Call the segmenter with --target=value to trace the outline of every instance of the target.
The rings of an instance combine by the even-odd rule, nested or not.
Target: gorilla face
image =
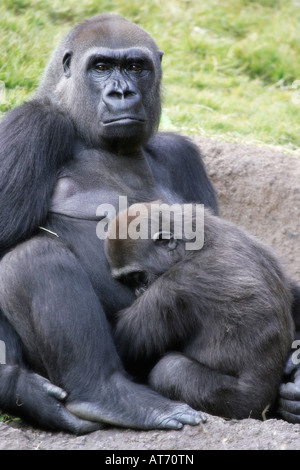
[[[114,50],[101,48],[91,54],[88,58],[86,70],[90,89],[96,104],[98,100],[97,113],[100,134],[105,140],[125,139],[137,137],[147,139],[152,128],[152,108],[150,91],[155,75],[154,64],[148,53],[136,48]]]
[[[139,27],[118,16],[112,15],[101,15],[91,19],[75,28],[58,48],[49,67],[41,91],[52,94],[46,91],[47,74],[53,78],[55,74],[57,84],[54,92],[59,104],[70,115],[79,134],[88,145],[94,147],[107,147],[115,150],[128,148],[132,149],[143,144],[158,127],[161,109],[160,95],[161,63],[162,54],[150,36]]]

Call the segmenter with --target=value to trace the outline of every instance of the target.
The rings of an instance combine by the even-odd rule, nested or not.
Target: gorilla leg
[[[74,414],[83,419],[145,429],[158,428],[178,428],[185,424],[198,424],[201,416],[186,405],[174,403],[143,386],[132,383],[126,378],[112,340],[108,324],[102,308],[87,275],[76,258],[62,242],[45,237],[36,238],[19,246],[3,258],[0,264],[0,274],[1,280],[0,291],[1,307],[10,323],[20,336],[28,359],[36,371],[48,378],[51,382],[67,392],[66,407]],[[40,406],[44,399],[41,390],[37,388],[37,398]],[[65,429],[63,417],[60,424],[60,429]]]
[[[264,404],[259,391],[256,395],[253,385],[251,387],[245,382],[239,378],[232,376],[213,370],[190,358],[179,353],[169,353],[160,360],[152,370],[149,377],[149,383],[153,389],[167,397],[177,400],[183,401],[196,409],[220,416],[239,419],[251,417],[256,418],[261,418],[261,414],[268,404],[267,400]]]
[[[34,425],[47,429],[54,430],[58,429],[78,434],[89,432],[100,428],[99,424],[86,421],[80,419],[68,412],[63,405],[67,394],[64,390],[52,384],[46,379],[40,375],[28,370],[24,361],[24,352],[20,338],[8,322],[0,310],[0,339],[5,343],[5,363],[1,364],[0,369],[0,404],[2,411],[20,417]]]

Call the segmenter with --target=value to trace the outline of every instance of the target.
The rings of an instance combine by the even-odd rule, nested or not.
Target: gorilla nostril
[[[120,99],[118,100],[125,99],[129,99],[133,98],[137,96],[137,93],[131,90],[112,90],[111,92],[107,93],[107,97],[113,99]]]
[[[114,81],[107,83],[103,92],[102,98],[109,111],[114,112],[119,111],[123,111],[126,109],[136,109],[140,106],[141,102],[141,97],[139,91],[129,84],[122,80],[123,81]]]
[[[116,99],[120,99],[120,101],[123,97],[124,99],[124,94],[118,91],[114,91],[110,92],[107,96],[109,97],[107,98]]]
[[[133,98],[137,96],[137,93],[133,91],[131,91],[129,90],[125,92],[124,95],[125,98]]]

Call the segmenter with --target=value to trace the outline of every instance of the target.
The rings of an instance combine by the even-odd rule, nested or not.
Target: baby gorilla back
[[[292,298],[290,284],[278,260],[266,246],[237,227],[205,211],[204,247],[196,252],[183,250],[184,240],[178,240],[175,246],[163,240],[107,240],[108,252],[110,243],[113,243],[113,256],[109,258],[112,269],[117,261],[119,272],[130,274],[130,262],[124,254],[130,244],[130,253],[135,259],[134,268],[153,282],[131,307],[119,313],[116,335],[117,343],[123,357],[135,358],[143,356],[148,358],[158,352],[163,356],[150,373],[149,382],[154,389],[172,399],[184,401],[195,408],[214,414],[232,418],[261,417],[264,410],[274,404],[293,336],[293,325],[291,315]],[[144,254],[138,260],[138,253]],[[124,266],[119,266],[122,258]]]

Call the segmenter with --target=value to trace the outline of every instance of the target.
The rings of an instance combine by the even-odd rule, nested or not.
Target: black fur
[[[0,409],[17,414],[42,427],[79,433],[94,429],[94,423],[109,423],[140,428],[179,428],[185,423],[196,424],[201,417],[187,406],[166,399],[146,387],[133,383],[123,369],[110,334],[109,320],[113,319],[115,312],[130,305],[134,299],[131,290],[112,279],[104,252],[103,241],[96,237],[97,218],[96,209],[99,204],[108,203],[117,206],[119,195],[127,195],[130,202],[149,201],[167,194],[181,202],[188,201],[201,202],[217,212],[216,195],[206,173],[197,148],[186,139],[177,135],[156,133],[160,115],[161,53],[148,33],[117,15],[99,15],[74,27],[61,42],[53,54],[37,92],[31,101],[7,114],[0,124],[0,258],[0,340],[7,344],[7,365],[0,365]]]
[[[134,239],[112,239],[116,227],[125,222],[128,227],[134,217],[123,211],[109,228],[106,250],[113,274],[130,285],[132,278],[139,293],[139,279],[147,289],[130,307],[118,313],[115,337],[120,354],[131,364],[164,355],[150,372],[149,382],[155,390],[170,398],[182,401],[197,409],[229,418],[262,418],[264,410],[273,407],[294,334],[291,312],[292,303],[291,284],[279,262],[267,247],[260,242],[232,224],[214,216],[206,209],[205,214],[204,247],[200,250],[185,251],[185,239],[174,240],[171,233],[170,240]],[[150,205],[146,205],[149,214],[143,217],[147,224],[155,219],[155,215],[150,214]],[[141,224],[140,204],[136,204],[131,210],[136,209]],[[195,219],[191,218],[191,222],[195,229]],[[161,205],[162,218],[165,211]]]
[[[161,133],[150,139],[145,148],[149,158],[149,162],[153,175],[157,180],[161,179],[161,175],[164,175],[163,187],[168,189],[176,194],[179,193],[183,202],[191,202],[200,201],[212,210],[216,214],[218,214],[217,194],[208,177],[206,171],[203,161],[199,157],[199,150],[192,141],[184,137],[170,138],[170,134],[166,133]],[[184,178],[182,178],[182,170],[184,167]]]
[[[300,329],[300,286],[294,283],[292,287],[293,297],[294,298],[293,303],[293,317],[295,324],[296,330],[299,331]]]
[[[33,234],[39,224],[43,223],[47,216],[51,197],[57,178],[57,173],[64,163],[71,159],[73,154],[74,132],[73,125],[69,118],[49,102],[37,101],[33,100],[7,114],[0,124],[0,164],[1,168],[0,187],[0,205],[1,209],[0,230],[0,257],[9,248]]]
[[[1,210],[0,233],[0,340],[5,342],[8,362],[0,366],[0,409],[17,415],[40,427],[79,433],[87,432],[108,423],[145,429],[158,428],[178,428],[185,424],[197,424],[202,417],[186,405],[172,402],[144,386],[133,383],[127,375],[116,352],[107,318],[112,318],[116,311],[129,305],[134,299],[130,289],[120,286],[111,276],[104,254],[103,241],[96,237],[96,227],[100,218],[96,216],[97,205],[104,203],[117,204],[119,195],[127,195],[130,200],[149,200],[159,195],[162,189],[172,193],[183,174],[171,174],[171,166],[182,159],[182,149],[192,147],[185,139],[171,134],[153,137],[150,153],[144,146],[157,129],[160,113],[161,54],[153,40],[145,31],[116,15],[100,15],[76,26],[61,42],[54,54],[33,100],[7,114],[0,126],[0,200]],[[199,177],[190,196],[193,200],[197,188],[205,203],[212,199],[202,192],[201,185],[211,188],[197,149],[189,150],[186,171],[189,179],[192,165]],[[177,198],[190,198],[187,190],[182,185]],[[151,173],[157,161],[161,162],[161,172]],[[163,149],[174,149],[163,161]],[[103,69],[97,64],[107,60],[108,64]],[[120,60],[122,67],[113,65]]]

